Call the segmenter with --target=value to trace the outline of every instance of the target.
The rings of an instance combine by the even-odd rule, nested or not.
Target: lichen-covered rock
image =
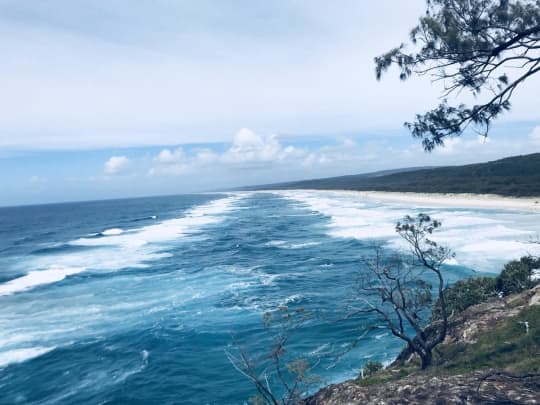
[[[540,404],[539,391],[525,379],[518,381],[498,376],[482,381],[486,374],[485,372],[476,372],[462,375],[436,377],[424,375],[409,376],[396,381],[366,386],[360,386],[351,381],[340,384],[330,385],[305,401],[305,405],[330,405],[379,404],[383,405],[398,404],[481,404],[495,403],[516,404]]]
[[[540,378],[517,378],[511,375],[494,371],[476,371],[465,374],[434,376],[435,372],[428,371],[424,373],[418,373],[404,377],[398,380],[361,386],[352,380],[339,384],[334,384],[326,387],[304,401],[305,405],[394,404],[491,404],[497,403],[512,404],[540,404]],[[449,320],[449,329],[444,344],[460,343],[473,344],[482,334],[487,333],[495,326],[506,319],[513,317],[526,307],[540,304],[540,285],[530,290],[506,299],[497,299],[471,307]],[[413,353],[405,349],[390,367],[399,369],[416,358]]]

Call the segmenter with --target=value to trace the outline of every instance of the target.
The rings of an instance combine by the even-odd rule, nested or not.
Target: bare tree
[[[441,266],[452,254],[449,250],[430,239],[433,232],[441,226],[441,222],[431,219],[429,215],[420,214],[415,218],[408,216],[401,222],[396,225],[396,231],[409,245],[411,254],[406,257],[399,255],[390,256],[384,255],[381,248],[376,248],[375,255],[365,261],[365,272],[360,279],[359,292],[363,305],[356,312],[377,314],[385,323],[392,334],[405,341],[413,352],[417,353],[421,360],[421,366],[423,370],[432,363],[432,353],[434,348],[443,341],[446,335],[448,323],[447,307],[443,293],[445,285]],[[433,292],[439,300],[441,307],[441,319],[434,331],[425,329],[429,319],[429,308],[433,301]],[[434,279],[435,286],[431,285]]]
[[[294,405],[300,403],[303,395],[312,385],[320,381],[316,376],[308,375],[308,371],[312,368],[307,360],[302,358],[286,358],[287,351],[286,347],[292,335],[311,317],[301,307],[291,311],[288,307],[284,306],[274,311],[269,311],[265,313],[263,318],[265,331],[271,335],[272,343],[269,347],[269,351],[255,356],[251,356],[235,342],[236,354],[226,351],[227,357],[234,367],[238,371],[255,385],[258,395],[250,399],[253,404],[285,405]]]

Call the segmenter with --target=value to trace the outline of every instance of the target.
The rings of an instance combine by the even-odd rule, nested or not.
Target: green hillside
[[[309,180],[255,187],[251,189],[324,189],[389,191],[439,193],[463,193],[496,194],[508,196],[540,196],[540,153],[511,157],[485,163],[457,166],[417,169],[406,169],[388,174],[374,173]]]

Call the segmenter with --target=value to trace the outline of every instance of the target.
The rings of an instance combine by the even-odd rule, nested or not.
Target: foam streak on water
[[[0,284],[0,295],[5,295],[26,290],[41,285],[57,282],[62,280],[67,276],[79,273],[85,270],[85,268],[77,268],[75,267],[66,269],[62,268],[55,268],[39,271],[31,271],[26,275],[2,284]]]
[[[28,348],[16,349],[4,352],[0,352],[0,368],[9,364],[14,363],[18,363],[23,362],[28,360],[42,355],[55,349],[53,347],[34,347]]]
[[[172,219],[126,232],[119,228],[110,228],[100,233],[101,237],[84,237],[67,243],[68,245],[90,247],[96,248],[83,253],[79,252],[60,255],[48,256],[25,263],[26,267],[30,270],[26,275],[9,281],[0,285],[0,295],[12,294],[42,285],[58,282],[68,276],[80,273],[86,270],[101,271],[110,271],[130,267],[147,267],[147,262],[167,257],[167,253],[162,252],[163,244],[201,231],[204,226],[215,224],[222,220],[226,213],[234,209],[234,204],[242,197],[238,196],[230,196],[190,209],[180,218]]]
[[[327,231],[330,236],[341,238],[354,238],[360,240],[380,240],[397,249],[406,248],[405,244],[395,233],[395,224],[406,216],[423,212],[442,222],[443,226],[434,238],[441,244],[449,247],[457,254],[453,264],[461,264],[478,271],[498,272],[507,261],[529,254],[540,255],[540,244],[532,243],[540,230],[540,216],[534,213],[530,213],[504,210],[471,210],[451,208],[413,207],[401,204],[380,203],[350,192],[318,191],[284,191],[279,194],[330,218]]]
[[[407,214],[420,213],[420,208],[388,205],[360,199],[349,193],[293,191],[278,193],[244,193],[166,197],[4,209],[0,209],[0,222],[12,231],[0,233],[5,253],[0,260],[0,402],[27,404],[94,403],[241,404],[254,394],[252,384],[240,376],[228,361],[225,351],[232,351],[233,337],[249,354],[264,355],[275,340],[263,326],[262,315],[285,305],[317,314],[289,340],[286,356],[308,358],[314,367],[312,372],[329,383],[355,377],[366,359],[388,362],[400,351],[401,344],[368,314],[350,318],[346,303],[355,294],[353,282],[361,270],[362,259],[373,253],[372,240],[397,248],[400,242],[394,231],[395,222]],[[514,258],[522,248],[539,246],[525,243],[539,226],[537,217],[516,212],[427,208],[427,212],[443,222],[443,229],[436,238],[457,250],[457,262],[448,268],[447,277],[450,282],[471,274],[471,269],[497,271],[506,258]]]

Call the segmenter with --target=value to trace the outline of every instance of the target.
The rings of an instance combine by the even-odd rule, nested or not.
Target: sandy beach
[[[388,202],[404,204],[410,204],[422,207],[450,207],[471,208],[504,209],[536,212],[540,212],[540,197],[523,198],[513,197],[506,197],[497,195],[485,194],[448,194],[397,192],[365,191],[346,191],[344,192],[357,194],[362,197],[384,202]]]
[[[323,189],[297,189],[310,192],[319,192],[323,191],[328,193],[343,194],[365,198],[385,203],[391,203],[409,205],[428,208],[432,207],[496,209],[524,211],[529,212],[540,212],[540,197],[509,197],[491,194],[455,193],[425,193],[403,192],[369,191],[341,190]],[[262,189],[257,191],[272,193],[277,190],[266,190]]]

